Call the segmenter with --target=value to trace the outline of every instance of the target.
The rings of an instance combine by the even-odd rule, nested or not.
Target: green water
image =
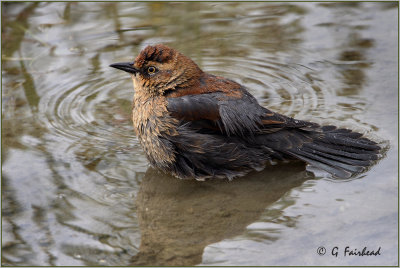
[[[398,265],[398,7],[396,3],[282,3],[198,2],[192,3],[78,2],[2,3],[2,264],[11,266],[144,265]],[[205,71],[232,79],[246,86],[261,104],[274,111],[323,124],[333,124],[359,131],[388,147],[385,157],[369,171],[350,181],[334,181],[316,169],[313,176],[303,166],[293,163],[269,167],[233,181],[181,181],[150,168],[131,126],[130,111],[134,92],[129,76],[108,67],[111,63],[132,60],[147,44],[165,43],[195,60]],[[343,256],[346,246],[355,249],[381,250],[379,256]],[[324,246],[327,254],[320,256],[316,251]],[[331,254],[334,247],[338,247],[338,258]]]

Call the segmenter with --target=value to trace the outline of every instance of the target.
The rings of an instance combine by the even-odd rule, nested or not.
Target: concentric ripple
[[[122,165],[134,170],[147,165],[147,160],[143,157],[131,124],[131,103],[133,91],[129,76],[123,76],[119,73],[112,74],[110,70],[110,77],[106,79],[102,76],[88,74],[76,74],[74,78],[81,76],[82,77],[74,80],[79,82],[64,81],[56,86],[48,86],[39,104],[39,112],[46,116],[39,117],[52,134],[48,136],[56,142],[56,148],[52,151],[57,159],[77,159],[87,168],[99,172],[108,177],[126,180],[125,175],[119,173],[117,166]],[[116,167],[111,169],[105,167]]]
[[[296,63],[285,63],[285,58],[272,57],[265,54],[258,54],[245,57],[233,57],[219,58],[217,64],[212,57],[207,58],[207,65],[204,67],[211,72],[216,72],[220,75],[227,77],[242,84],[259,100],[260,104],[272,110],[289,116],[306,117],[311,113],[317,115],[318,111],[323,112],[327,106],[332,105],[331,98],[334,93],[332,88],[325,84],[322,89],[317,75],[313,69]]]

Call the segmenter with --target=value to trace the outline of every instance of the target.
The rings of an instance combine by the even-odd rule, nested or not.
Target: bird
[[[243,176],[254,170],[259,171],[263,169],[269,164],[284,161],[298,160],[328,172],[335,178],[347,179],[364,172],[380,158],[381,146],[357,132],[331,125],[322,125],[312,122],[300,120],[274,112],[260,105],[255,97],[251,95],[246,87],[230,79],[204,72],[193,60],[165,44],[147,45],[132,62],[117,62],[109,66],[129,73],[133,81],[134,93],[132,109],[132,121],[134,130],[151,166],[181,179],[195,179],[200,181],[210,179],[228,179]]]

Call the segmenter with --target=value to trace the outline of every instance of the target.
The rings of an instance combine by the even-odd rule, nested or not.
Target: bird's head
[[[168,92],[172,92],[179,88],[189,87],[195,84],[198,80],[202,73],[201,69],[192,60],[175,50],[167,46],[160,44],[153,46],[148,46],[142,50],[133,62],[124,62],[112,64],[110,66],[124,71],[130,73],[134,84],[135,91],[154,96],[164,95]]]

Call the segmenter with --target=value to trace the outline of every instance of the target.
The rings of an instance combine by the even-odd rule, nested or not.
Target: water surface
[[[15,3],[2,2],[2,265],[72,266],[78,265],[398,265],[398,129],[397,89],[398,77],[398,8],[396,3],[201,3],[110,3],[106,2],[86,3]],[[131,126],[130,111],[134,92],[129,76],[107,66],[112,63],[132,60],[147,44],[166,43],[194,59],[206,72],[227,77],[245,85],[261,104],[272,110],[301,119],[351,128],[386,146],[386,156],[367,172],[350,181],[336,181],[316,169],[313,173],[300,164],[292,163],[273,166],[232,181],[181,181],[150,168]],[[365,257],[343,256],[345,246],[355,249],[380,249],[381,255]],[[321,257],[316,251],[322,245],[327,253]],[[333,247],[340,249],[338,257],[331,255]]]

